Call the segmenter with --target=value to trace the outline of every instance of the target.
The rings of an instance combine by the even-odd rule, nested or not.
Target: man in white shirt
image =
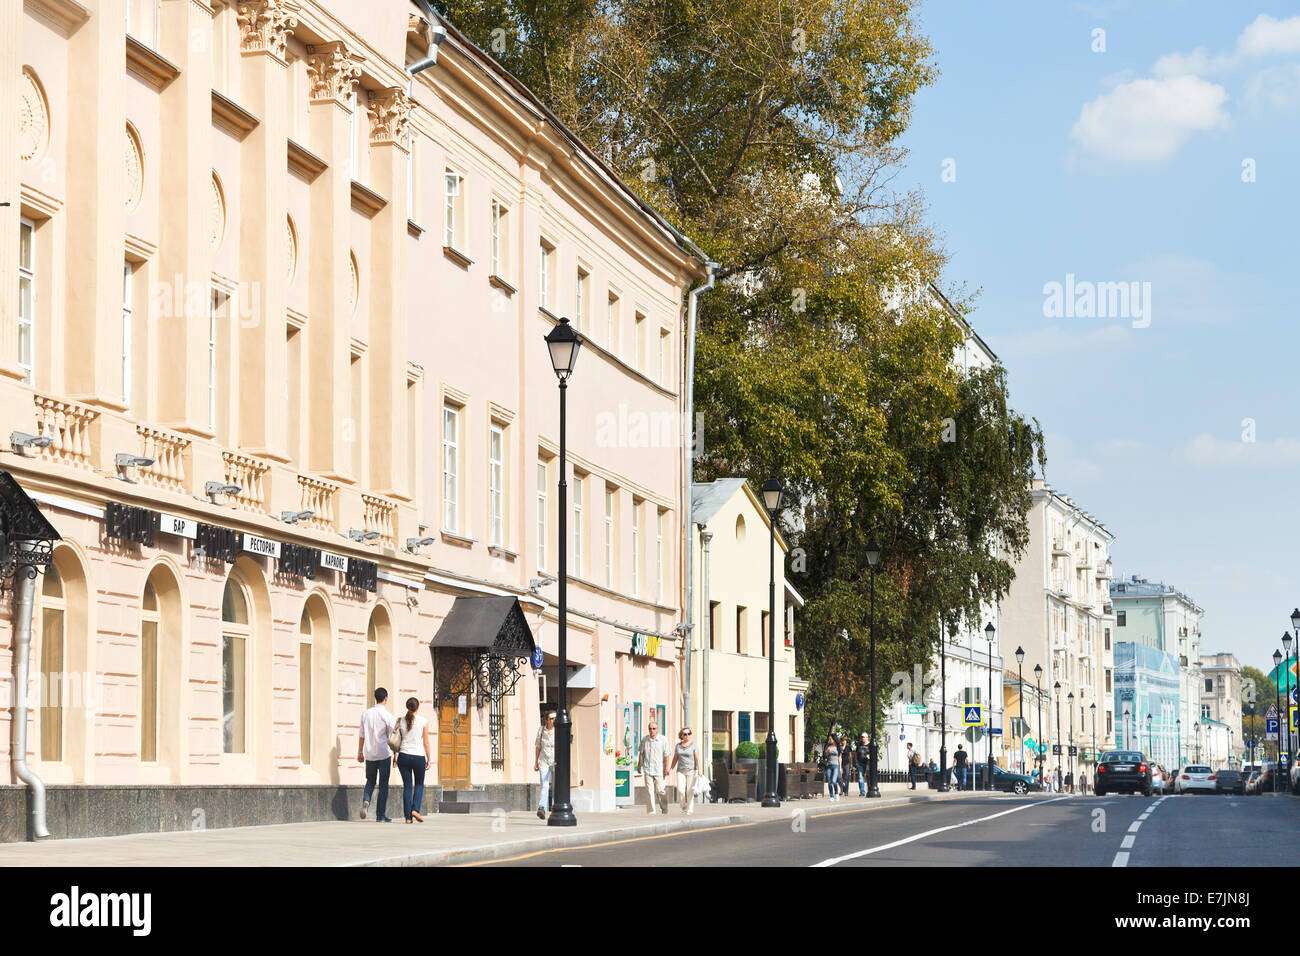
[[[542,819],[546,817],[545,809],[548,803],[548,798],[554,767],[554,728],[555,712],[551,711],[546,714],[543,725],[539,730],[535,744],[535,769],[540,775],[540,785],[537,812],[538,817]]]
[[[357,760],[365,764],[366,780],[360,817],[365,820],[377,779],[379,785],[376,822],[393,822],[386,815],[386,808],[390,771],[394,759],[387,739],[395,725],[395,719],[383,704],[388,695],[386,689],[379,687],[374,692],[376,705],[363,712],[360,722],[360,730]]]
[[[648,725],[648,735],[641,740],[638,764],[638,769],[644,776],[648,802],[648,813],[654,815],[657,809],[667,816],[667,803],[666,780],[669,774],[670,748],[666,737],[658,736],[656,723],[652,722]]]

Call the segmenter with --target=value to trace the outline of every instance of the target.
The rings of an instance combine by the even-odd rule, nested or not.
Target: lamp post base
[[[867,791],[866,798],[880,798],[882,794],[877,786],[873,786]]]
[[[577,821],[572,806],[567,804],[558,804],[554,806],[547,820],[547,826],[561,826],[572,827],[577,825]]]

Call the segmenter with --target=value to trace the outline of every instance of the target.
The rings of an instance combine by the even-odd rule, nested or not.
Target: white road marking
[[[1126,835],[1121,845],[1121,848],[1126,850],[1131,849],[1135,841],[1135,835],[1131,834]]]
[[[1112,864],[1113,867],[1127,867],[1129,856],[1129,852],[1118,852],[1116,855]]]
[[[863,857],[917,841],[937,834],[988,821],[1027,809],[1066,799],[1067,795],[1038,802],[1028,803],[985,817],[937,828],[890,843],[812,864],[813,868],[834,866],[839,863]]]
[[[1141,825],[1142,821],[1138,820],[1132,823],[1128,831],[1130,833],[1136,833],[1139,829]]]

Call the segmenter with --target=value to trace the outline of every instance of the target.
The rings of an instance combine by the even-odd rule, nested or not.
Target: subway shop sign
[[[662,638],[658,636],[636,633],[632,633],[631,652],[633,656],[658,658]]]

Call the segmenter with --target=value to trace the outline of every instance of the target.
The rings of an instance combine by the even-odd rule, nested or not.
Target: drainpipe
[[[683,523],[683,535],[686,585],[684,613],[684,655],[686,662],[687,678],[683,683],[683,724],[689,726],[690,716],[690,692],[689,671],[694,623],[693,588],[693,470],[695,455],[694,410],[694,367],[698,304],[698,297],[713,287],[718,264],[707,260],[707,277],[704,283],[691,291],[688,296],[688,317],[687,350],[685,365],[686,381],[686,405],[681,434],[685,455],[685,519]],[[705,679],[707,687],[707,664]]]
[[[701,732],[704,743],[701,758],[706,779],[711,775],[711,713],[709,709],[709,662],[711,646],[708,642],[702,640],[701,649],[703,662],[702,685],[702,707]],[[713,534],[701,525],[701,536],[703,543],[704,571],[703,594],[704,614],[708,616],[710,607],[710,544]]]
[[[411,94],[414,75],[437,64],[438,46],[447,38],[447,30],[436,13],[425,0],[416,0],[430,25],[430,42],[427,48],[426,57],[408,66],[407,71],[410,77],[408,84],[408,95]]]
[[[16,622],[15,672],[16,684],[12,750],[15,774],[30,790],[30,808],[29,831],[38,841],[50,837],[45,820],[45,788],[43,782],[27,765],[28,675],[32,632],[33,598],[35,579],[29,572],[35,570],[20,564],[16,572],[15,592]],[[26,550],[32,550],[31,543],[24,542],[19,546]]]

